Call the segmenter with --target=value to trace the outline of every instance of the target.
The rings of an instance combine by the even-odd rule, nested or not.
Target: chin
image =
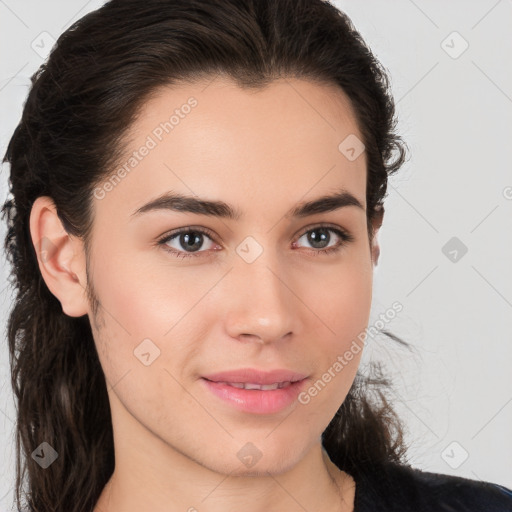
[[[269,460],[263,460],[263,456],[253,467],[247,467],[242,464],[244,463],[235,464],[227,463],[221,466],[215,464],[209,468],[219,473],[235,477],[257,477],[273,475],[279,475],[290,470],[295,466],[299,459],[296,456],[287,460],[280,459],[277,457],[273,457]]]
[[[288,441],[276,439],[274,443],[264,438],[253,443],[249,442],[242,445],[239,441],[235,442],[236,446],[233,450],[223,447],[222,452],[214,455],[207,464],[203,460],[204,465],[217,472],[241,477],[246,476],[252,477],[257,476],[279,475],[290,470],[299,462],[306,452],[308,447],[302,444],[292,443],[290,438]],[[233,457],[226,456],[233,452]]]

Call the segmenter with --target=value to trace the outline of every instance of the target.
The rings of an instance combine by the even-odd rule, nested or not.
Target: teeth
[[[227,383],[227,382],[224,384],[231,385],[232,387],[241,388],[239,389],[244,389],[244,384],[242,383]]]
[[[291,382],[284,382],[276,383],[272,384],[262,385],[251,383],[237,383],[226,382],[222,383],[241,389],[254,390],[274,390],[289,386]]]
[[[261,385],[249,383],[245,383],[244,385],[244,389],[248,389],[249,390],[253,389],[260,390],[274,390],[278,388],[278,383],[266,385]]]

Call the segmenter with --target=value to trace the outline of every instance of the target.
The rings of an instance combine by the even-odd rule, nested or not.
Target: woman
[[[423,472],[408,465],[401,424],[385,396],[386,379],[358,374],[371,305],[373,268],[379,257],[377,234],[382,223],[388,176],[399,169],[405,158],[405,145],[395,132],[394,106],[385,72],[344,14],[322,0],[145,0],[112,0],[76,23],[60,37],[47,63],[37,72],[21,119],[4,156],[11,166],[11,198],[4,206],[9,228],[6,245],[18,294],[8,325],[13,387],[19,405],[17,439],[25,457],[17,466],[17,506],[22,507],[22,467],[28,471],[27,509],[31,511],[247,511],[512,510],[511,491],[489,483]]]

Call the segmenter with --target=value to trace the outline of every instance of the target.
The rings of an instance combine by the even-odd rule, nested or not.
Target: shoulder
[[[355,512],[386,511],[419,512],[512,512],[512,491],[500,485],[456,476],[424,471],[410,466],[393,463],[389,463],[365,470],[354,476],[356,484]]]

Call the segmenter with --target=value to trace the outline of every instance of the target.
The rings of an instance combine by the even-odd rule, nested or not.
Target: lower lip
[[[226,384],[213,382],[203,378],[201,379],[212,393],[230,404],[241,411],[259,414],[271,414],[279,412],[290,406],[297,398],[306,381],[306,379],[292,383],[286,387],[273,390],[249,390],[237,388]]]

